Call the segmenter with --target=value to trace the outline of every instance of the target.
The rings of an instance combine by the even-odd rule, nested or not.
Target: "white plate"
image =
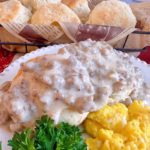
[[[4,70],[4,72],[0,74],[0,85],[7,81],[11,81],[16,75],[20,67],[20,64],[29,60],[35,57],[40,56],[46,54],[52,54],[57,53],[60,48],[64,47],[64,45],[54,45],[56,46],[51,46],[44,48],[38,50],[25,55],[21,57],[17,60],[12,63],[8,68]],[[150,75],[149,77],[150,71],[150,65],[148,65],[144,62],[132,56],[131,55],[131,60],[135,66],[141,69],[143,76],[145,80],[149,85],[150,83]],[[6,132],[2,129],[0,127],[0,141],[2,141],[3,147],[3,149],[1,150],[9,150],[8,145],[7,147],[7,142],[10,137],[11,139],[11,134]]]

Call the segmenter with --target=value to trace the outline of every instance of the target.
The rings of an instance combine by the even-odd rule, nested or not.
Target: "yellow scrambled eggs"
[[[90,113],[84,123],[85,128],[88,134],[90,134],[92,138],[90,138],[86,139],[86,142],[89,148],[89,150],[150,150],[150,108],[149,106],[145,106],[142,101],[134,101],[132,104],[127,107],[124,104],[118,103],[112,106],[107,105],[98,111],[96,112]]]

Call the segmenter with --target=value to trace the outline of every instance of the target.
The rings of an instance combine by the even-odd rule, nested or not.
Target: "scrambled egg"
[[[150,108],[149,106],[145,106],[142,101],[134,101],[131,105],[127,107],[123,104],[119,103],[112,106],[107,105],[98,111],[96,112],[90,113],[84,123],[85,128],[88,134],[89,134],[93,137],[91,138],[86,139],[86,142],[89,148],[89,150],[150,150]]]

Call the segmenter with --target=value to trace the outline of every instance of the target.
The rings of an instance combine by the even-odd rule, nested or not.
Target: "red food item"
[[[15,53],[14,52],[10,52],[2,48],[0,48],[0,72],[1,72],[10,64],[14,57]]]
[[[139,56],[137,57],[144,61],[148,63],[149,65],[150,63],[150,46],[149,46],[146,51],[141,52]]]

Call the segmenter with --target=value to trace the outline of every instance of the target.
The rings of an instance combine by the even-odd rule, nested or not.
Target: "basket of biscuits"
[[[1,34],[0,39],[2,47],[3,47],[10,51],[25,52],[29,52],[34,50],[38,47],[50,44],[57,44],[68,43],[85,40],[89,38],[99,41],[99,40],[106,41],[114,46],[118,48],[127,48],[141,49],[149,45],[150,42],[147,34],[149,30],[149,3],[146,2],[141,4],[133,4],[130,6],[124,2],[119,1],[115,0],[102,2],[98,1],[76,0],[77,1],[67,0],[61,1],[37,0],[30,1],[8,0],[10,1],[0,2],[1,13],[0,23],[2,27],[0,29]],[[135,32],[132,36],[131,34],[127,41],[126,37],[130,34]],[[139,32],[141,31],[145,32],[141,35]],[[132,40],[137,41],[134,45]],[[27,48],[21,44],[28,46]],[[138,33],[138,28],[140,30]]]
[[[0,2],[0,89],[0,150],[104,150],[149,150],[150,144],[150,66],[145,61],[150,62],[150,58],[148,54],[150,50],[150,2],[133,3],[117,0],[17,0],[5,0]]]

